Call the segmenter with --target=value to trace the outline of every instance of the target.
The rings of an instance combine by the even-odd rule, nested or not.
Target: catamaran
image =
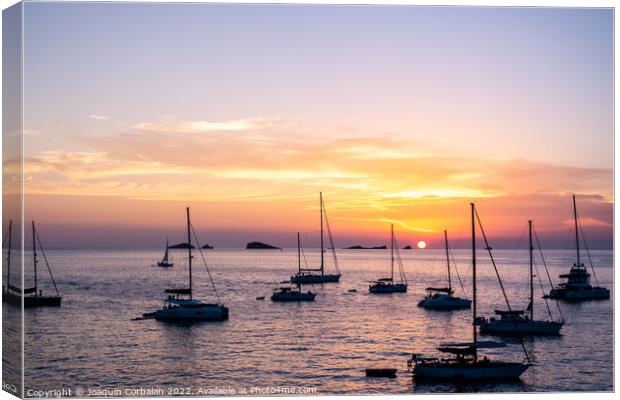
[[[186,209],[187,223],[187,240],[189,280],[188,287],[182,288],[175,288],[165,289],[165,293],[169,296],[165,299],[163,308],[158,310],[153,313],[144,314],[143,317],[151,317],[161,321],[177,323],[186,323],[204,321],[218,321],[227,320],[229,316],[229,309],[220,303],[218,294],[203,256],[199,244],[198,247],[210,280],[215,295],[218,301],[217,303],[205,303],[199,300],[193,299],[192,266],[193,254],[192,256],[192,231],[197,242],[197,238],[190,221],[190,210],[188,206]]]
[[[163,268],[173,267],[173,263],[169,261],[169,242],[167,237],[166,242],[166,247],[164,255],[161,261],[160,260],[157,264],[158,267],[165,267]]]
[[[579,239],[579,225],[577,212],[575,195],[573,195],[573,205],[575,232],[576,256],[576,261],[571,268],[568,274],[563,274],[558,277],[568,280],[550,291],[548,298],[575,301],[603,299],[609,299],[610,295],[609,289],[603,287],[593,286],[590,283],[590,275],[587,271],[585,264],[581,262],[581,257]],[[584,243],[590,262],[590,267],[594,273],[594,267],[591,261],[588,248],[584,238]]]
[[[271,297],[271,300],[275,302],[287,302],[310,301],[315,301],[316,294],[310,291],[302,292],[300,283],[297,283],[295,288],[287,287],[282,287],[274,290],[274,292]],[[298,270],[301,271],[301,244],[300,235],[298,231],[297,236],[297,250],[298,266]]]
[[[3,289],[3,301],[15,305],[21,306],[23,301],[24,307],[53,306],[60,306],[62,298],[59,291],[52,272],[45,252],[41,244],[34,220],[32,223],[33,268],[34,278],[34,286],[23,289],[10,284],[10,267],[11,251],[12,221],[9,222],[8,241],[7,264],[8,275],[7,278],[7,284]],[[38,265],[39,261],[37,247],[41,252],[55,291],[55,294],[48,295],[43,293],[39,286],[38,273]]]
[[[471,308],[471,300],[453,296],[454,292],[451,283],[451,271],[450,254],[447,234],[447,230],[444,230],[444,237],[447,266],[448,288],[440,288],[430,287],[426,288],[427,293],[426,297],[419,302],[418,306],[428,309],[439,310],[447,310],[466,309]],[[464,289],[461,282],[461,287],[464,293]],[[454,267],[458,274],[455,263]]]
[[[384,293],[401,293],[407,291],[407,284],[403,266],[395,241],[394,234],[394,228],[391,224],[391,243],[390,247],[391,251],[391,273],[389,278],[381,278],[369,285],[369,292],[377,294]],[[400,281],[394,282],[394,272],[395,250],[399,267]]]
[[[481,333],[485,333],[503,335],[559,335],[561,329],[565,322],[564,320],[535,320],[534,315],[534,274],[533,270],[534,264],[534,249],[532,235],[532,220],[528,221],[529,241],[529,271],[530,295],[529,304],[526,311],[520,310],[496,310],[495,314],[501,317],[498,319],[492,318],[488,319],[484,318],[479,318],[478,322]],[[550,318],[552,318],[550,308],[547,306]]]
[[[476,236],[475,221],[476,213],[474,204],[472,202],[471,207],[472,233],[472,269],[473,291],[473,311],[472,315],[473,337],[473,342],[459,343],[446,343],[437,348],[438,352],[452,354],[454,358],[449,359],[426,357],[414,353],[408,363],[408,368],[413,374],[416,380],[433,379],[455,381],[498,380],[517,379],[530,367],[529,357],[525,348],[521,343],[527,362],[512,362],[494,361],[485,356],[480,360],[478,356],[478,349],[504,346],[494,342],[479,342],[477,337],[476,318]],[[483,236],[487,241],[478,218],[478,220]],[[487,243],[487,247],[490,253],[490,248]]]
[[[329,282],[339,282],[341,275],[339,271],[338,262],[334,245],[331,231],[325,210],[322,195],[320,192],[320,267],[312,269],[307,267],[299,270],[298,273],[290,278],[290,282],[296,284],[328,283]],[[323,222],[324,220],[327,227],[329,240],[330,240],[332,254],[334,259],[334,265],[336,270],[336,274],[325,274],[324,251],[325,253],[324,244]],[[315,272],[320,272],[320,274],[316,274]]]

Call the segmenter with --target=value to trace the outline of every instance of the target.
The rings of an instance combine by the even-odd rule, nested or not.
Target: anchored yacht
[[[382,293],[401,293],[407,291],[407,284],[404,272],[403,264],[395,244],[393,224],[391,226],[391,243],[390,247],[391,251],[391,274],[389,278],[381,278],[369,285],[369,292],[377,294]],[[394,279],[394,272],[395,250],[399,268],[400,280],[395,282]]]
[[[444,229],[444,236],[447,267],[448,287],[444,288],[440,288],[430,287],[426,288],[427,294],[418,304],[419,307],[436,310],[448,310],[467,309],[471,308],[471,300],[453,296],[454,292],[451,282],[451,271],[450,254],[447,233]],[[456,264],[454,264],[455,269],[458,275],[458,271],[456,268]],[[464,289],[461,282],[461,287],[464,293]]]
[[[588,272],[584,263],[582,264],[579,240],[579,225],[577,212],[575,195],[573,195],[573,206],[575,233],[576,255],[576,261],[571,268],[568,274],[563,274],[558,277],[566,280],[566,282],[560,283],[556,288],[552,289],[547,297],[553,299],[572,301],[607,299],[611,298],[609,289],[603,287],[593,286],[590,283],[591,274]],[[586,250],[590,259],[589,250],[586,245]],[[590,260],[591,268],[594,272],[594,268]]]
[[[205,303],[199,300],[193,298],[192,269],[192,228],[190,220],[190,210],[188,206],[186,209],[187,221],[187,241],[189,278],[188,287],[165,289],[165,293],[168,295],[164,302],[164,306],[153,313],[144,314],[143,317],[151,317],[157,320],[162,321],[176,323],[186,323],[204,321],[218,321],[227,320],[229,316],[229,309],[219,302],[219,297],[212,279],[211,282],[213,290],[218,300],[218,303]],[[210,278],[211,276],[209,270],[205,263]]]

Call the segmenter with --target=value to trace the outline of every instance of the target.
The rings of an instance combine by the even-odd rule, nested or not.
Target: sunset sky
[[[61,4],[25,3],[25,139],[26,219],[36,219],[49,247],[160,247],[167,236],[181,238],[185,205],[191,206],[194,223],[204,240],[218,247],[239,247],[254,239],[291,247],[299,230],[316,245],[319,191],[323,192],[337,246],[387,244],[390,224],[394,223],[401,245],[426,240],[431,248],[441,246],[443,228],[457,236],[467,234],[468,203],[475,200],[493,244],[505,247],[516,245],[528,219],[533,219],[547,246],[564,248],[572,217],[570,194],[576,192],[583,224],[592,247],[611,248],[613,195],[613,11],[609,9],[484,8],[159,4]]]

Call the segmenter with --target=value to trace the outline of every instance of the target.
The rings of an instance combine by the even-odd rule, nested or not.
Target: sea
[[[217,302],[205,265],[212,276],[220,301],[231,309],[228,321],[181,325],[135,319],[162,306],[165,288],[186,286],[188,271],[184,250],[171,251],[174,267],[165,269],[153,266],[162,256],[163,250],[49,250],[46,254],[63,297],[62,307],[25,310],[25,383],[26,395],[48,394],[92,396],[305,395],[494,392],[613,391],[613,251],[590,251],[597,284],[612,289],[612,300],[559,304],[541,297],[550,287],[540,255],[536,257],[534,314],[536,319],[566,319],[561,336],[525,338],[523,344],[533,365],[515,382],[469,384],[416,382],[407,371],[407,360],[415,353],[438,357],[437,346],[446,342],[472,341],[472,310],[445,312],[431,311],[416,307],[428,286],[442,287],[448,284],[444,249],[399,250],[409,288],[407,293],[378,295],[368,293],[369,282],[390,274],[390,250],[337,250],[341,279],[339,283],[303,286],[317,293],[316,302],[274,303],[268,297],[297,270],[297,249],[270,250],[214,249],[196,253],[194,260],[194,298]],[[525,309],[529,300],[529,257],[526,250],[493,250],[496,264],[512,309]],[[507,307],[489,257],[484,250],[478,250],[478,315],[490,317],[495,310]],[[453,286],[458,296],[472,298],[471,250],[453,250],[458,273],[452,269]],[[481,339],[505,342],[505,347],[481,350],[489,358],[507,361],[525,361],[525,354],[519,340],[482,335]],[[558,275],[566,273],[575,259],[572,250],[547,250],[542,252],[554,285],[560,281]],[[397,378],[366,378],[365,368],[397,368]],[[319,265],[320,251],[306,248],[302,262],[314,268]],[[44,293],[53,290],[43,262],[39,274]],[[19,314],[9,306],[4,306],[4,329],[19,329],[6,319]],[[330,250],[325,253],[326,272],[336,271]],[[5,361],[5,377],[18,372],[15,365]]]

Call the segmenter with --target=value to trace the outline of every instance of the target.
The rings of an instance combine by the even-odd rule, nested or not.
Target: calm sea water
[[[608,391],[613,389],[613,300],[561,305],[566,322],[560,338],[525,338],[525,345],[535,365],[516,383],[459,386],[448,384],[418,384],[405,371],[410,353],[436,354],[434,348],[443,341],[471,341],[471,311],[439,312],[427,311],[416,306],[427,286],[445,286],[445,258],[442,250],[401,251],[410,287],[407,294],[369,295],[366,283],[389,272],[389,250],[351,250],[338,252],[342,277],[340,284],[315,285],[316,302],[295,304],[272,303],[269,299],[272,289],[296,271],[296,251],[211,250],[204,252],[223,302],[230,308],[230,321],[178,327],[153,320],[131,321],[145,312],[153,311],[162,305],[164,288],[185,283],[187,267],[181,253],[176,254],[174,267],[169,270],[150,266],[161,258],[161,251],[48,251],[48,255],[64,297],[62,307],[26,310],[25,389],[121,389],[123,396],[128,388],[163,388],[167,396],[172,388],[181,388],[179,394],[197,394],[199,390],[247,390],[250,395],[273,387],[312,388],[319,394],[355,394],[476,391]],[[513,308],[526,308],[529,296],[527,253],[523,251],[499,250],[494,253]],[[494,309],[505,307],[493,270],[481,251],[479,274],[479,314],[490,316]],[[613,252],[597,251],[592,254],[599,284],[612,288]],[[570,253],[555,250],[544,252],[554,282],[570,267]],[[195,268],[195,296],[207,300],[211,294],[205,269],[198,255]],[[485,350],[485,354],[504,360],[524,360],[518,341],[509,340],[506,348]],[[471,296],[470,251],[455,251],[467,295]],[[364,368],[378,366],[399,368],[397,379],[365,378]],[[547,314],[540,287],[536,288],[535,311],[542,319]],[[316,265],[319,253],[307,250],[308,263]],[[559,317],[555,303],[550,303],[554,317]],[[267,296],[265,301],[256,300],[257,296]]]

